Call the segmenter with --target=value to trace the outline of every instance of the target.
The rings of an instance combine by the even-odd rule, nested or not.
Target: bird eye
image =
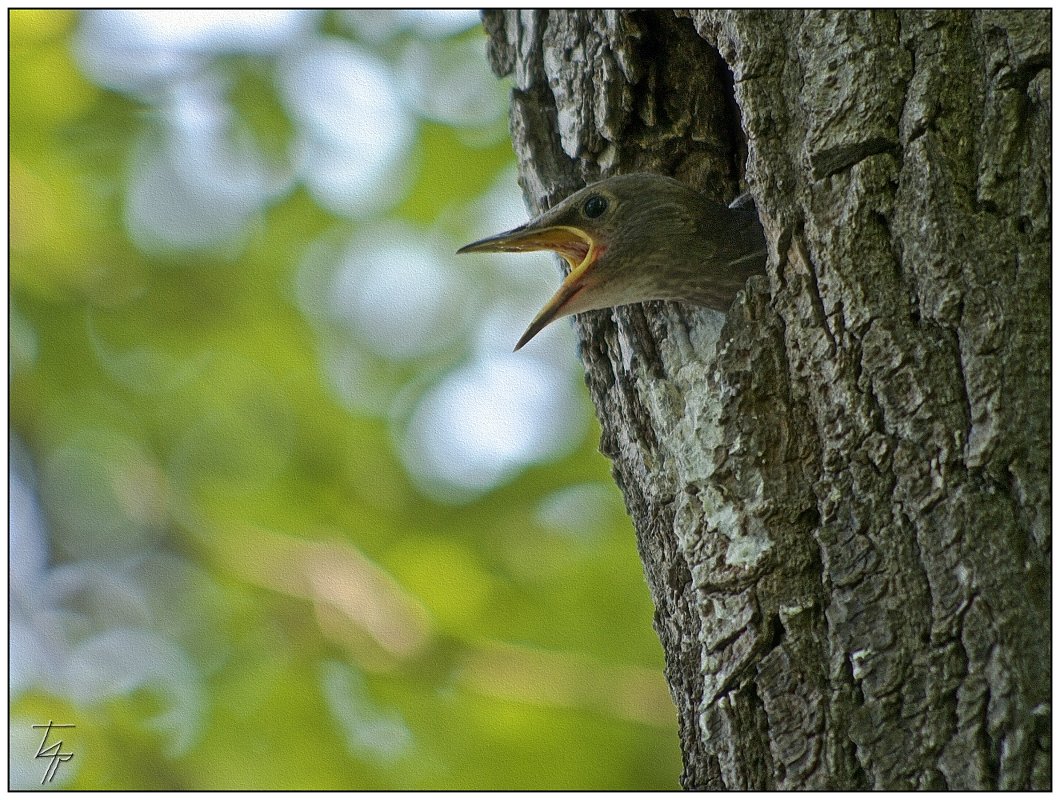
[[[598,195],[593,195],[586,200],[583,206],[583,212],[587,218],[595,218],[600,216],[607,210],[608,204],[606,199]]]

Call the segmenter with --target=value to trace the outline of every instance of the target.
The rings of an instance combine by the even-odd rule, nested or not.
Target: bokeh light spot
[[[355,45],[336,39],[325,39],[293,56],[279,74],[283,98],[300,129],[297,155],[302,175],[312,193],[324,206],[340,214],[364,214],[398,201],[403,190],[402,169],[414,132],[413,122],[400,102],[391,69],[382,60]]]
[[[570,451],[580,441],[584,424],[581,415],[571,413],[577,400],[570,382],[552,382],[550,372],[534,361],[506,356],[482,359],[449,374],[425,396],[413,414],[403,441],[402,456],[412,476],[428,494],[450,501],[464,502],[498,485],[529,464],[554,458]]]

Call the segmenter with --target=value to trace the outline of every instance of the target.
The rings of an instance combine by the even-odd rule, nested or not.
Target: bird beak
[[[587,307],[575,307],[574,299],[587,285],[586,274],[602,250],[589,234],[578,228],[565,225],[541,227],[537,221],[532,221],[524,226],[474,242],[459,249],[458,254],[470,252],[524,252],[544,250],[552,250],[564,258],[571,268],[559,289],[535,317],[514,348],[517,352],[547,325],[559,317],[574,313]]]

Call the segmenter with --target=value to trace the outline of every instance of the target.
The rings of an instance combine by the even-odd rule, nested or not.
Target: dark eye
[[[608,204],[606,199],[598,195],[593,195],[586,200],[583,206],[583,212],[587,218],[595,218],[600,216],[607,210]]]

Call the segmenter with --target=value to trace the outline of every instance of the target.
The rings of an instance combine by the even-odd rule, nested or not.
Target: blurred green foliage
[[[391,387],[383,411],[371,411],[340,395],[324,368],[326,326],[309,318],[296,288],[312,242],[353,238],[371,222],[394,219],[457,247],[473,232],[467,209],[513,170],[501,93],[496,118],[467,126],[416,116],[404,192],[372,217],[330,210],[297,178],[281,189],[234,234],[200,247],[134,236],[129,214],[137,154],[165,133],[162,96],[104,88],[83,74],[71,45],[85,19],[71,11],[11,11],[10,16],[10,415],[19,472],[34,507],[12,515],[12,781],[35,783],[44,772],[29,725],[50,719],[78,726],[62,738],[75,757],[52,785],[78,789],[673,789],[680,769],[675,723],[631,526],[596,444],[598,430],[576,368],[566,373],[579,399],[562,413],[583,419],[578,440],[551,458],[530,460],[476,496],[448,498],[423,490],[401,457],[401,433],[419,397],[472,358],[478,321],[436,353],[393,361],[361,350],[353,367]],[[279,51],[212,54],[206,67],[224,78],[229,136],[247,136],[263,160],[281,171],[292,167],[298,128],[276,86]],[[419,29],[410,23],[374,40],[332,12],[312,17],[311,28],[395,63]],[[485,43],[475,26],[431,41],[437,53]],[[502,277],[476,272],[474,278],[486,310]]]

